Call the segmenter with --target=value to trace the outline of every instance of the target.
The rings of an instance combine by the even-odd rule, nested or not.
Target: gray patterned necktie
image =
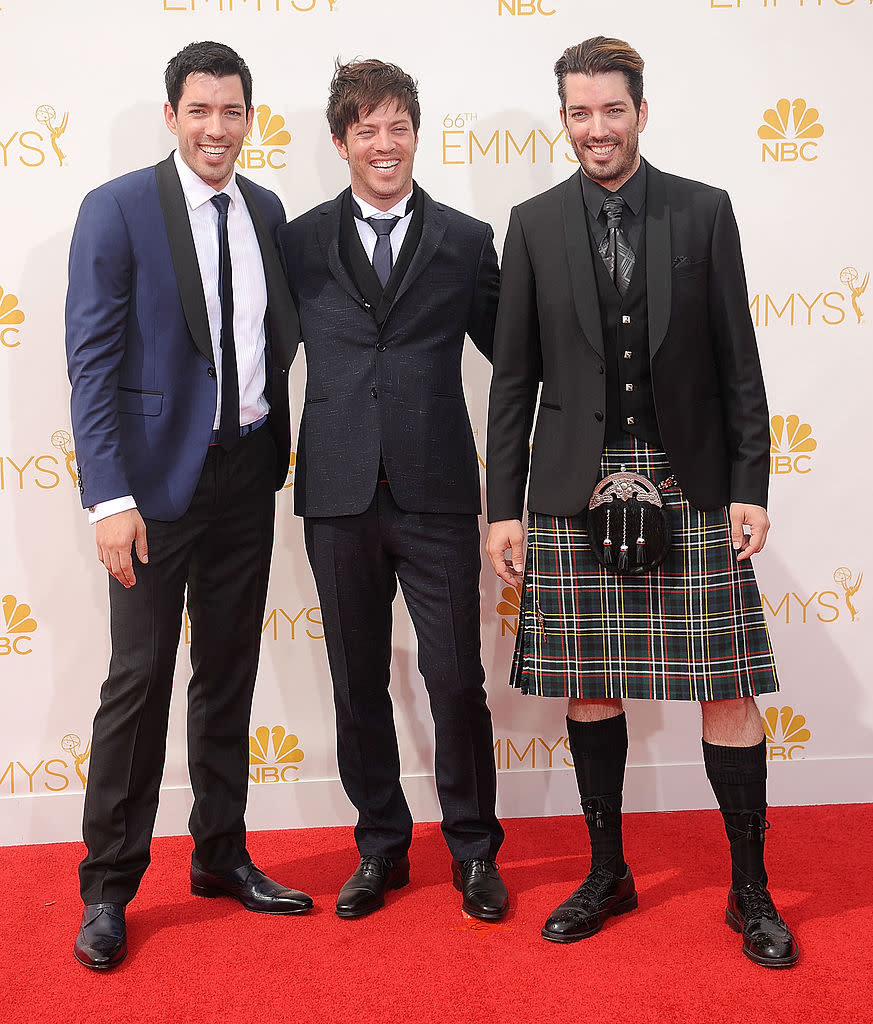
[[[635,262],[635,255],[620,227],[625,200],[620,196],[612,195],[604,200],[602,209],[607,219],[607,231],[599,246],[599,252],[613,281],[622,296],[626,294],[632,275]]]
[[[401,218],[395,216],[379,218],[373,217],[364,218],[377,235],[376,244],[373,255],[372,264],[383,288],[385,287],[393,266],[393,257],[390,239],[391,232]]]

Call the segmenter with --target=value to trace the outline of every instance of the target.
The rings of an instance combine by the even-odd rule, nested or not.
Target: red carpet
[[[449,857],[436,824],[416,826],[410,887],[390,896],[386,909],[359,921],[340,921],[332,911],[337,891],[357,862],[350,828],[254,833],[249,845],[256,863],[271,875],[314,895],[316,910],[302,918],[273,918],[251,914],[230,900],[200,900],[187,893],[188,837],[155,840],[151,867],[128,914],[129,957],[120,968],[105,974],[88,971],[73,960],[72,947],[81,911],[74,870],[82,850],[78,844],[4,848],[0,853],[0,880],[6,909],[1,918],[0,1021],[33,1024],[251,1022],[257,1024],[328,1022],[420,1024],[464,1022],[511,1024],[689,1024],[734,1021],[746,1024],[868,1024],[873,1018],[873,898],[873,805],[770,809],[768,858],[772,892],[801,945],[801,962],[793,969],[774,971],[755,966],[740,954],[740,939],[723,921],[728,874],[722,819],[715,811],[628,815],[625,847],[640,893],[640,910],[609,922],[598,936],[568,946],[550,944],[538,936],[544,918],[580,881],[588,867],[582,818],[511,819],[500,861],[514,908],[501,925],[485,925],[464,917],[450,880]]]

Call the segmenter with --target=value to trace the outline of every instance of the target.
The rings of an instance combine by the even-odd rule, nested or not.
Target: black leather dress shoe
[[[761,882],[754,882],[738,888],[732,888],[729,893],[726,914],[726,923],[737,932],[741,932],[743,937],[743,953],[756,964],[776,968],[793,966],[797,961],[799,954],[798,946],[786,924],[779,914],[765,885]]]
[[[381,908],[384,904],[385,891],[402,888],[409,883],[409,858],[405,856],[397,860],[378,856],[363,856],[355,872],[341,889],[337,899],[336,914],[342,918],[357,918],[368,914]]]
[[[599,931],[607,918],[629,912],[638,906],[638,898],[630,868],[626,870],[623,876],[618,876],[604,867],[594,867],[583,883],[568,899],[558,906],[547,920],[541,932],[542,937],[551,941],[565,943],[573,942],[589,937]]]
[[[474,917],[488,921],[500,920],[508,911],[508,895],[506,887],[499,873],[498,865],[492,860],[474,858],[460,862],[453,858],[452,865],[453,883],[455,888],[462,892],[463,898],[462,906],[464,911]]]
[[[269,878],[250,862],[230,873],[213,873],[205,871],[196,864],[192,864],[190,876],[192,894],[205,897],[229,896],[239,901],[246,909],[254,912],[280,915],[301,914],[310,910],[314,904],[312,898],[301,892],[287,888]]]
[[[111,969],[121,963],[127,955],[125,913],[125,904],[109,902],[85,906],[79,931],[74,946],[74,957],[86,967],[99,970]]]

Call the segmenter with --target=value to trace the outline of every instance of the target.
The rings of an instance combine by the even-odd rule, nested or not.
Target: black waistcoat
[[[363,246],[355,224],[351,191],[347,190],[343,200],[340,222],[339,242],[340,258],[365,300],[367,309],[371,312],[380,328],[384,321],[420,241],[423,227],[423,204],[418,193],[418,186],[413,184],[413,213],[401,248],[384,289],[382,287]]]
[[[636,256],[633,274],[626,294],[622,297],[608,273],[602,257],[591,240],[598,292],[606,361],[606,443],[618,441],[626,434],[631,434],[656,447],[661,447],[652,389],[648,335],[645,248],[644,239]]]

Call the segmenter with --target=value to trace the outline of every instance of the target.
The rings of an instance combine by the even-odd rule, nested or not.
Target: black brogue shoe
[[[743,935],[743,954],[757,964],[772,968],[790,967],[798,961],[799,948],[787,925],[776,909],[764,882],[751,882],[739,887],[732,887],[729,893],[726,914],[726,923],[735,931]]]
[[[462,909],[471,916],[486,921],[499,920],[505,916],[509,905],[507,889],[499,873],[499,866],[492,860],[473,858],[461,862],[453,858],[452,865],[453,883],[455,888],[463,894]]]
[[[599,931],[607,918],[626,913],[638,907],[638,898],[630,868],[620,877],[604,867],[598,866],[593,868],[580,887],[550,915],[541,931],[543,937],[551,941],[565,943],[573,942],[589,937]]]
[[[342,918],[358,918],[373,912],[384,906],[386,891],[399,889],[409,884],[409,861],[407,856],[394,860],[386,857],[366,855],[362,857],[358,868],[340,890],[336,905],[336,914]]]
[[[311,897],[299,891],[287,888],[267,876],[251,863],[228,873],[213,873],[205,870],[193,862],[190,874],[191,891],[193,895],[212,898],[226,896],[235,899],[251,912],[281,915],[301,914],[311,910],[313,903]]]
[[[125,912],[125,904],[109,902],[85,906],[79,931],[74,946],[74,956],[82,964],[90,969],[103,970],[113,968],[122,962],[127,954]]]

